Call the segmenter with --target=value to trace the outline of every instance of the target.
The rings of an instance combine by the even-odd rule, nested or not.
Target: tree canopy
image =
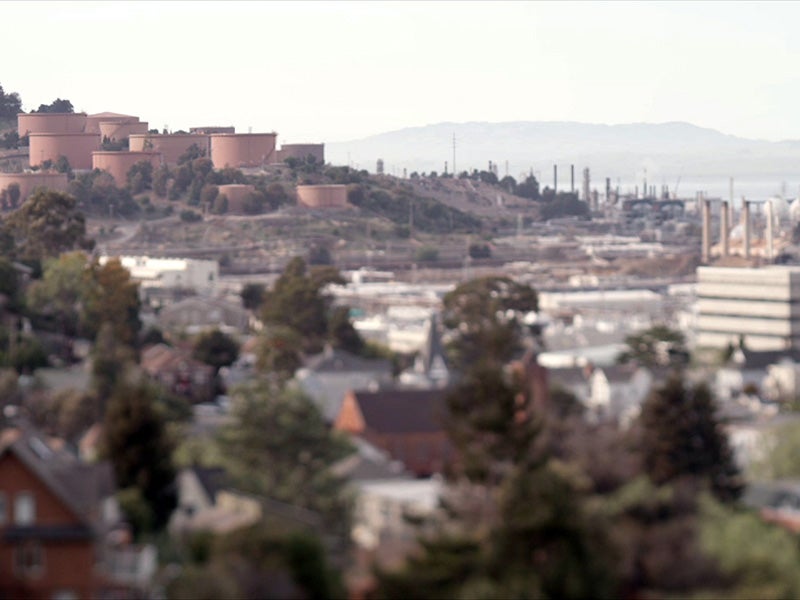
[[[22,112],[22,102],[19,94],[15,92],[6,93],[0,84],[0,120],[7,120],[16,119],[17,115]]]
[[[456,342],[450,347],[457,364],[466,367],[480,360],[502,362],[509,360],[520,348],[524,331],[520,316],[524,313],[538,310],[538,296],[530,286],[518,283],[506,277],[485,277],[469,281],[458,286],[444,297],[444,325],[456,333]]]
[[[646,473],[655,484],[660,485],[684,478],[692,478],[707,483],[711,491],[721,500],[729,501],[737,499],[742,490],[743,482],[734,460],[732,451],[716,417],[713,399],[706,385],[686,386],[678,375],[674,375],[663,387],[655,390],[644,404],[641,415],[643,460]]]
[[[344,494],[344,481],[332,472],[331,465],[352,452],[349,444],[329,430],[320,412],[309,398],[295,391],[252,385],[234,394],[233,423],[220,432],[219,441],[228,471],[242,490],[305,508],[318,513],[329,531],[344,535],[349,522],[348,504]]]
[[[40,261],[45,258],[57,256],[63,252],[80,249],[89,250],[93,248],[94,241],[86,237],[86,227],[84,215],[76,208],[76,200],[72,196],[52,190],[38,190],[19,209],[3,220],[1,232],[13,240],[12,255],[19,260]]]

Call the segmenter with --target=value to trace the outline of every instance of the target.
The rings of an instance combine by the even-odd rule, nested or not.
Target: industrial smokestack
[[[729,255],[729,201],[722,201],[720,219],[720,232],[721,252],[721,256],[726,257]]]
[[[711,240],[711,228],[710,201],[703,198],[702,193],[699,195],[702,211],[702,262],[707,264],[710,260]]]
[[[611,199],[611,182],[609,177],[608,176],[605,180],[605,200],[607,204],[610,203]]]
[[[743,250],[744,258],[749,259],[750,257],[750,204],[743,195],[742,200],[742,213],[743,237]]]
[[[558,177],[557,170],[557,165],[553,165],[554,186],[554,194],[558,193],[557,192]]]
[[[768,200],[765,207],[766,209],[766,245],[767,259],[772,260],[774,256],[773,239],[774,235],[773,228],[773,211],[772,202]]]
[[[570,164],[570,184],[571,182],[570,192],[573,193],[575,192],[575,179],[574,164]]]
[[[590,195],[590,171],[588,167],[583,169],[583,198],[592,211],[597,210],[597,206],[595,202],[594,204]]]

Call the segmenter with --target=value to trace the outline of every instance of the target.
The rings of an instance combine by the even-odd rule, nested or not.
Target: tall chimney
[[[558,193],[557,192],[558,177],[557,170],[557,165],[553,165],[554,186],[554,194]]]
[[[711,240],[711,228],[710,223],[711,219],[710,210],[710,201],[703,198],[702,194],[699,195],[702,209],[702,262],[707,264],[710,260]]]
[[[729,212],[730,206],[728,201],[722,201],[721,205],[720,226],[721,256],[726,257],[729,255]]]
[[[570,164],[570,184],[571,182],[570,192],[573,193],[575,192],[575,179],[574,164]]]
[[[773,210],[772,203],[769,199],[766,203],[766,244],[767,259],[772,260],[774,256],[773,237],[774,237],[773,228]]]
[[[606,202],[608,205],[611,201],[611,181],[609,177],[607,177],[605,181],[605,196]]]
[[[590,194],[590,171],[588,167],[583,169],[583,198],[585,202],[589,205],[591,210],[597,210],[598,208],[595,203],[592,202],[592,198]]]
[[[749,259],[750,257],[750,204],[743,195],[742,200],[742,214],[743,236],[743,250],[744,258]]]

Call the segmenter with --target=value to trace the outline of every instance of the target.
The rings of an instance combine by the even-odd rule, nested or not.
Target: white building
[[[800,348],[800,267],[771,265],[766,267],[754,268],[702,267],[697,268],[697,332],[696,343],[698,347],[723,348],[730,344],[737,346],[741,340],[749,350],[784,350]]]
[[[143,290],[156,288],[161,289],[176,289],[191,290],[202,295],[214,295],[217,290],[219,279],[219,266],[217,261],[209,260],[174,258],[155,258],[144,256],[121,256],[119,258],[123,267],[129,270],[133,279],[140,282],[140,286]],[[104,264],[110,257],[104,256],[100,258],[100,263]]]

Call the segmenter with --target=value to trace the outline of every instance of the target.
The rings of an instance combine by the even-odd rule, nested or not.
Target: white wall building
[[[144,256],[123,256],[119,258],[123,267],[129,270],[133,279],[140,282],[141,289],[155,288],[166,289],[188,289],[202,295],[214,295],[217,291],[219,279],[219,266],[217,261],[209,260],[174,258],[155,258]],[[104,264],[110,257],[104,256],[100,258],[100,263]]]
[[[698,267],[697,272],[697,332],[696,343],[698,347],[723,348],[729,344],[737,346],[742,338],[746,347],[751,350],[782,350],[800,348],[800,267],[770,265],[766,267],[752,268]]]

